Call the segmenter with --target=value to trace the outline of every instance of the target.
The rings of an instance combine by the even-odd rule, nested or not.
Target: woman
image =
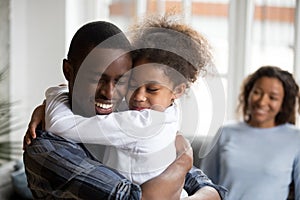
[[[239,122],[229,123],[220,129],[221,134],[212,151],[202,162],[201,169],[216,183],[225,186],[229,191],[228,195],[229,199],[235,200],[239,199],[246,200],[285,200],[288,196],[290,183],[294,180],[295,194],[295,199],[300,200],[300,132],[295,126],[297,106],[299,103],[299,88],[291,73],[272,66],[263,66],[246,78],[242,87],[239,99],[239,107],[243,115],[243,121]]]

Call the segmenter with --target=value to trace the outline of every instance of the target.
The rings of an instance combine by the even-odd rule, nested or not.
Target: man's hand
[[[216,189],[213,189],[215,188],[208,186],[206,186],[204,187],[199,190],[193,195],[182,199],[183,200],[221,200],[221,198],[219,194]]]
[[[193,164],[193,151],[191,146],[188,140],[183,137],[183,136],[178,134],[176,137],[175,143],[177,156],[177,162],[185,162],[183,163],[182,163],[182,167],[185,167],[187,171],[187,172],[192,168]]]
[[[180,196],[184,183],[186,175],[191,168],[193,164],[193,152],[191,146],[187,140],[181,135],[177,135],[176,140],[176,148],[178,157],[162,174],[146,182],[141,185],[142,191],[142,200],[158,200],[156,199],[167,200],[171,199],[174,200],[179,200]]]
[[[39,124],[42,124],[42,128],[44,131],[45,127],[45,104],[42,104],[35,108],[32,114],[31,119],[28,126],[26,133],[23,140],[23,150],[24,150],[26,146],[30,144],[32,139],[36,138],[36,133],[35,131]]]

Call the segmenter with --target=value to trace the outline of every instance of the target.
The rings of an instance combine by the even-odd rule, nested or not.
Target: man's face
[[[103,72],[101,77],[98,83],[96,92],[95,93],[95,109],[97,114],[108,114],[112,112],[120,103],[125,95],[127,91],[129,77],[130,73],[126,73],[131,69],[132,65],[131,57],[127,54],[120,57],[109,65],[107,69]]]
[[[129,54],[124,54],[124,50],[116,49],[105,49],[95,48],[87,57],[79,68],[73,85],[72,104],[72,109],[74,113],[86,116],[91,116],[96,114],[105,115],[110,113],[120,104],[127,91],[128,81],[130,73],[126,73],[132,68],[132,60]]]

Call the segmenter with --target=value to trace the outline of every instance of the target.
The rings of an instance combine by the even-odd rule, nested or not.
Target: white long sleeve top
[[[175,160],[176,156],[175,139],[178,128],[178,113],[176,105],[171,106],[162,112],[147,109],[140,111],[129,111],[117,112],[106,115],[97,115],[88,118],[73,114],[70,108],[68,96],[68,90],[66,86],[50,87],[46,92],[46,108],[45,112],[46,126],[46,130],[65,138],[80,143],[89,143],[107,145],[104,157],[103,163],[117,170],[130,180],[138,184],[140,184],[158,175]]]

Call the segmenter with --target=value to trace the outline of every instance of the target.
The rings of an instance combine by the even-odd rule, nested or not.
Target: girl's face
[[[251,91],[249,96],[248,101],[249,108],[248,108],[250,115],[250,120],[248,124],[255,127],[268,128],[276,126],[275,119],[276,115],[280,112],[284,96],[284,89],[282,83],[276,78],[263,77],[258,79],[254,85]]]
[[[132,70],[128,88],[128,92],[126,96],[126,100],[129,106],[129,110],[135,110],[150,109],[159,111],[163,111],[172,104],[173,100],[181,96],[184,91],[185,87],[180,92],[180,89],[175,90],[173,83],[165,73],[161,67],[156,66],[152,63],[148,63],[143,59],[134,63],[135,67]]]

